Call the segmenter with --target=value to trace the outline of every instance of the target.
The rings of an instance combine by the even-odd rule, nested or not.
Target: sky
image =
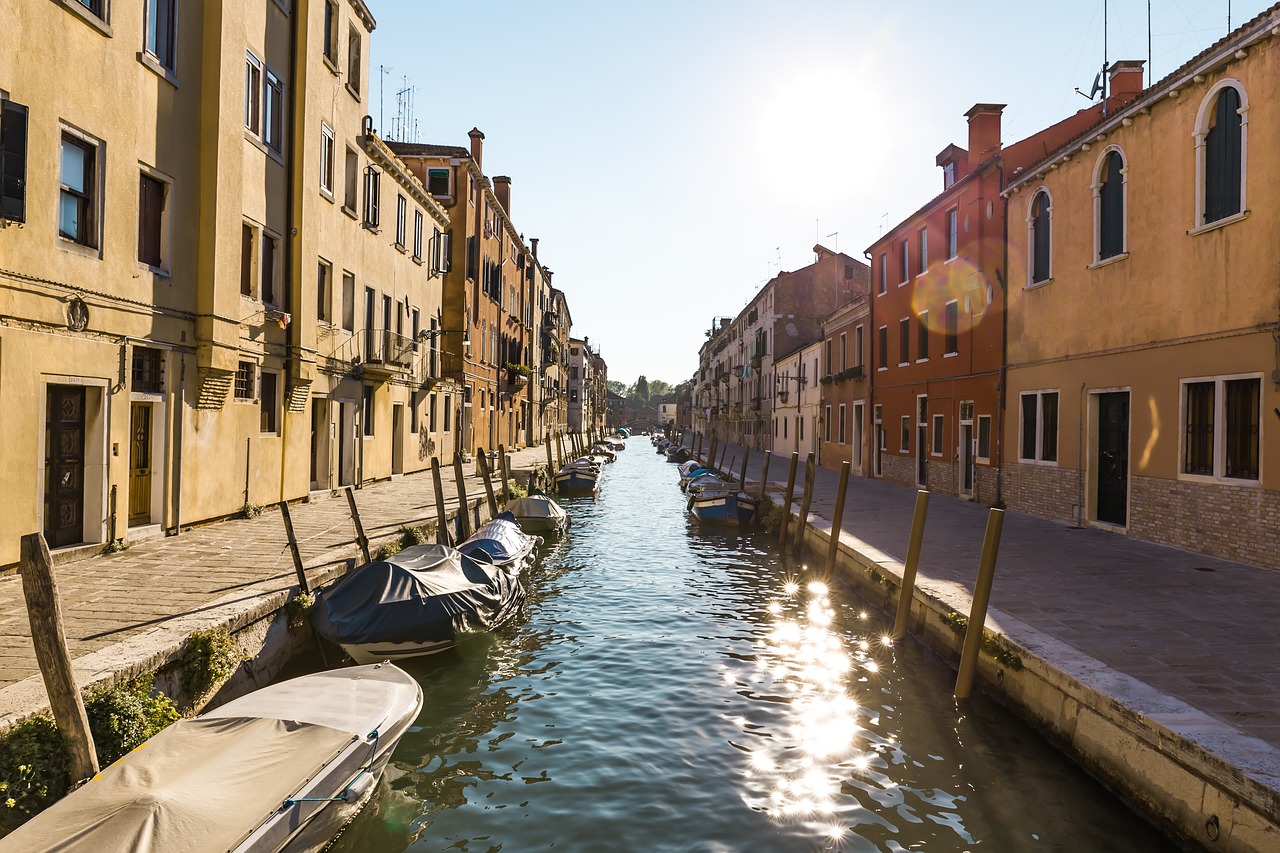
[[[967,145],[966,111],[976,103],[1005,103],[1001,138],[1011,144],[1090,105],[1085,96],[1105,59],[1148,59],[1148,8],[1152,83],[1230,31],[1269,6],[1262,0],[1002,0],[968,3],[927,0],[691,0],[624,3],[617,0],[490,0],[483,3],[418,0],[367,0],[377,22],[372,44],[370,113],[385,138],[468,147],[471,127],[484,131],[483,170],[512,178],[510,218],[526,239],[539,237],[539,258],[568,299],[575,337],[587,337],[607,362],[609,378],[630,384],[640,375],[677,384],[697,369],[697,352],[716,316],[734,316],[772,275],[812,263],[815,241],[861,259],[865,248],[943,188],[935,156],[950,143]],[[412,88],[412,121],[398,121],[397,91]]]

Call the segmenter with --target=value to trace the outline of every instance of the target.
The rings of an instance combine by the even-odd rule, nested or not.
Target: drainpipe
[[[186,357],[183,353],[180,362],[179,399],[176,408],[177,427],[175,431],[174,446],[174,463],[175,481],[173,487],[173,535],[179,535],[181,530],[182,466],[182,456],[184,440],[186,396]]]
[[[285,284],[286,303],[291,313],[296,313],[302,302],[300,291],[294,300],[293,286],[301,280],[294,272],[294,261],[298,254],[295,250],[295,241],[300,239],[295,201],[299,171],[297,163],[297,139],[302,129],[298,114],[304,101],[299,98],[301,83],[299,76],[299,29],[308,17],[309,9],[306,0],[294,0],[290,23],[290,62],[288,91],[291,103],[292,128],[285,141],[286,183],[286,230],[284,268],[289,279]],[[281,437],[280,446],[279,501],[285,501],[285,480],[289,402],[293,385],[292,368],[295,350],[301,350],[301,323],[290,322],[286,329],[286,347],[282,372],[285,381],[281,383],[280,422]]]
[[[1005,277],[1008,267],[1008,199],[1003,191],[1005,187],[1005,176],[1003,158],[997,164],[1002,203],[1002,267],[996,271],[996,277],[1001,289],[1002,313],[1001,359],[995,443],[997,464],[996,477],[995,506],[1002,509],[1005,505],[1003,498],[1003,470],[1005,463],[1003,452],[1003,428],[1007,399],[1008,351],[1008,283]]]
[[[874,287],[875,273],[872,255],[865,249],[863,253],[868,263],[869,273],[867,297],[868,305],[868,334],[867,339],[870,352],[863,360],[868,392],[867,409],[863,415],[871,415],[871,440],[867,445],[869,461],[868,472],[873,478],[876,474],[876,455],[879,451],[879,437],[875,434],[874,407],[876,364],[875,343],[879,339],[874,315],[875,298],[872,292]],[[862,439],[866,441],[866,429]]]

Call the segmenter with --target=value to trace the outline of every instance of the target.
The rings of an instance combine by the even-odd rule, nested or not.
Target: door
[[[151,523],[152,470],[151,463],[152,403],[131,403],[130,460],[128,522],[131,526]]]
[[[392,474],[402,474],[404,470],[404,433],[403,414],[404,408],[402,404],[394,404],[392,408]]]
[[[972,422],[961,423],[959,446],[958,445],[961,484],[960,492],[962,497],[972,497],[974,486],[974,439]]]
[[[340,402],[339,407],[338,438],[338,483],[339,487],[356,485],[356,404],[352,402]]]
[[[927,398],[923,396],[917,396],[916,452],[916,464],[917,484],[923,488],[928,488],[927,469],[928,437],[927,414]]]
[[[1099,394],[1098,451],[1099,461],[1096,498],[1097,520],[1119,525],[1127,524],[1127,498],[1129,419],[1129,394],[1126,392]]]
[[[75,544],[83,541],[85,417],[85,388],[78,386],[48,385],[46,403],[44,533],[48,545],[53,548]]]
[[[311,490],[329,489],[330,477],[330,451],[332,430],[330,418],[330,408],[329,401],[322,398],[313,398],[312,403],[311,436]]]

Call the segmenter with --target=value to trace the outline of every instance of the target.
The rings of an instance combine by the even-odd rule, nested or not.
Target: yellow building
[[[0,457],[11,484],[1,502],[0,565],[16,561],[19,535],[42,529],[54,548],[104,544],[233,514],[243,507],[305,496],[309,491],[422,468],[430,451],[449,453],[450,399],[431,329],[440,329],[440,266],[434,262],[446,214],[360,119],[368,110],[368,37],[375,24],[363,0],[248,0],[191,6],[168,0],[135,5],[86,0],[45,3],[0,0],[0,16],[11,33],[41,35],[41,62],[16,49],[0,55],[3,196],[0,207],[0,386],[6,439]]]
[[[1280,263],[1280,107],[1280,7],[1273,7],[1176,70],[1089,131],[1008,180],[1009,321],[1003,495],[1012,508],[1260,565],[1280,567],[1280,305],[1275,273]]]

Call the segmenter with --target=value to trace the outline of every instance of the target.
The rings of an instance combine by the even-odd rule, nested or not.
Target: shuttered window
[[[1118,151],[1112,151],[1107,155],[1102,171],[1102,182],[1099,192],[1100,199],[1099,212],[1099,261],[1121,254],[1124,250],[1124,232],[1125,228],[1123,159]]]
[[[1032,283],[1046,282],[1050,277],[1051,223],[1050,213],[1052,204],[1047,193],[1039,192],[1033,201],[1031,214],[1032,250]]]
[[[27,152],[28,111],[26,106],[7,100],[0,100],[0,218],[20,222],[25,222],[25,175]]]
[[[166,190],[165,183],[145,173],[140,176],[139,203],[138,261],[159,268],[164,267],[163,236],[163,224]]]
[[[1242,126],[1239,91],[1227,86],[1219,95],[1213,111],[1205,144],[1205,199],[1204,220],[1207,224],[1241,212]]]

